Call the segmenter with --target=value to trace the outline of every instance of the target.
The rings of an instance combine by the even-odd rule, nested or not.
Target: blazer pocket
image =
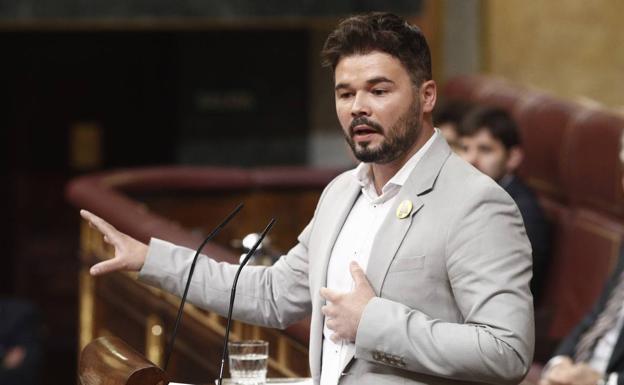
[[[416,256],[394,259],[388,271],[390,273],[404,272],[407,271],[422,269],[424,268],[425,255],[420,255]]]

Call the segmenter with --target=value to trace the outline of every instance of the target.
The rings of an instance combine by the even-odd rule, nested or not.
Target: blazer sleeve
[[[331,187],[341,176],[328,184],[321,195],[312,219],[298,237],[298,242],[290,251],[271,266],[247,266],[242,269],[238,282],[233,317],[247,323],[283,329],[309,315],[312,309],[309,281],[309,258],[308,247],[319,208]],[[138,276],[139,280],[179,296],[182,295],[195,251],[160,240],[151,238],[146,260]],[[187,298],[192,304],[226,316],[228,309],[232,284],[239,265],[216,261],[202,254],[197,262]]]
[[[382,298],[375,298],[368,303],[359,324],[356,339],[356,357],[374,362],[380,351],[392,352],[390,363],[406,370],[460,380],[498,384],[518,384],[531,366],[534,344],[534,327],[532,298],[529,288],[531,276],[531,250],[518,209],[508,195],[499,187],[485,182],[477,191],[462,191],[463,201],[447,203],[457,205],[456,214],[449,223],[446,236],[446,266],[450,288],[463,318],[463,322],[451,322],[434,318],[416,308]]]
[[[278,328],[284,328],[308,315],[312,309],[308,283],[308,266],[307,245],[312,222],[298,236],[298,244],[271,266],[246,266],[241,272],[238,282],[233,317],[248,323]],[[179,296],[183,294],[191,263],[196,251],[153,238],[150,242],[148,254],[144,265],[139,274],[139,279],[149,284]],[[216,261],[202,254],[197,262],[193,278],[189,289],[188,300],[195,305],[218,313],[223,316],[227,314],[232,284],[238,265]]]

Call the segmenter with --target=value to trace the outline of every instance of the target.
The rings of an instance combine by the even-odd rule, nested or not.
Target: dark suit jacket
[[[535,304],[539,304],[541,300],[542,292],[548,271],[551,251],[551,227],[549,221],[547,220],[534,192],[519,178],[515,176],[510,176],[501,181],[501,185],[513,199],[517,205],[523,218],[528,237],[532,246],[533,254],[533,278],[531,282],[531,288],[533,295]]]
[[[614,272],[606,284],[597,302],[589,313],[584,318],[562,342],[556,351],[555,355],[563,355],[573,357],[575,353],[576,344],[583,334],[596,320],[605,307],[610,294],[617,284],[618,278],[624,269],[624,247],[620,252],[619,260]],[[618,384],[624,385],[624,333],[620,333],[607,367],[607,373],[618,372]]]

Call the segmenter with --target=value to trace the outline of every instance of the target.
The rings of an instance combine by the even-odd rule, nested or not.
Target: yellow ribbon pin
[[[396,216],[400,219],[403,219],[409,216],[412,210],[413,206],[412,202],[409,200],[405,200],[401,202],[397,208],[396,212]]]

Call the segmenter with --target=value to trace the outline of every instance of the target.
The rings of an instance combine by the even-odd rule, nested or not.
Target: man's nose
[[[462,151],[461,156],[463,159],[472,165],[476,167],[478,158],[475,152],[473,151],[464,151],[466,150]]]
[[[478,157],[476,154],[472,153],[469,156],[468,161],[470,164],[478,168]]]
[[[370,107],[365,96],[361,93],[356,93],[355,97],[354,97],[352,106],[351,107],[351,113],[352,117],[366,116],[370,116],[371,112]]]

